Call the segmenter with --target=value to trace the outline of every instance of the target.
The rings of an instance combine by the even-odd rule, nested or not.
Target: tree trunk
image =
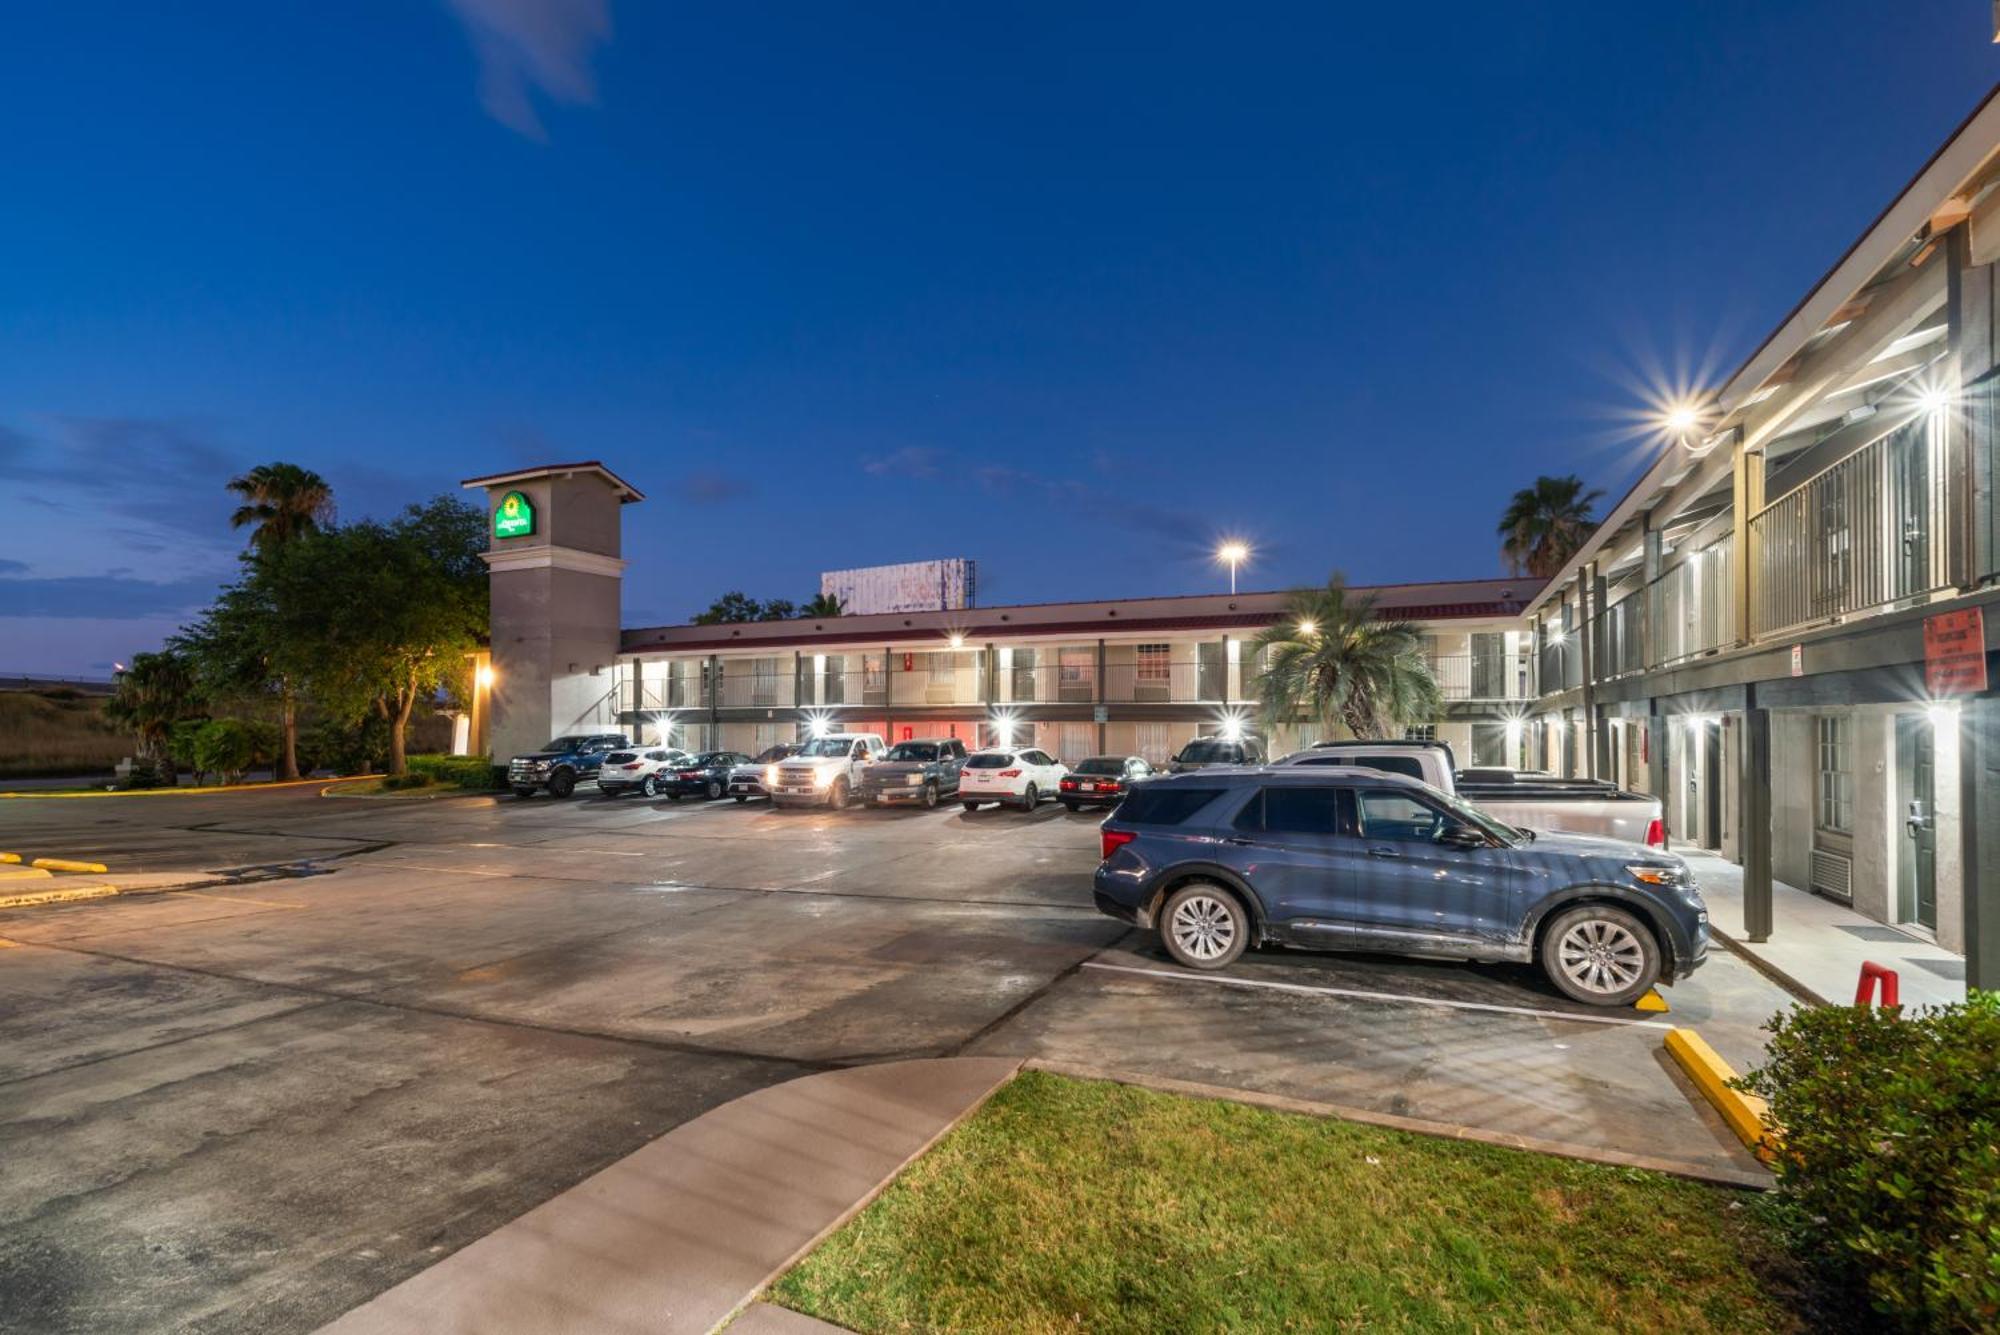
[[[405,731],[417,697],[416,689],[412,688],[406,691],[399,691],[395,716],[391,722],[390,739],[389,774],[397,776],[405,774],[407,770],[406,743]]]
[[[300,778],[297,759],[297,729],[296,700],[288,681],[281,679],[281,721],[283,740],[280,779],[285,780],[295,780]]]

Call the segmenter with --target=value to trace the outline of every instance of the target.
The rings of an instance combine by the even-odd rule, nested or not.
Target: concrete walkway
[[[888,1063],[816,1074],[749,1094],[696,1118],[322,1329],[341,1335],[424,1333],[697,1332],[712,1330],[738,1312],[770,1280],[873,1197],[901,1169],[1015,1073],[1017,1061],[991,1058],[955,1058]],[[835,1329],[759,1303],[745,1311],[737,1329],[778,1333]]]
[[[1677,849],[1687,858],[1709,907],[1712,927],[1792,988],[1825,1003],[1851,1004],[1863,961],[1872,961],[1897,972],[1904,1006],[1945,1004],[1965,1000],[1964,959],[1916,935],[1875,921],[1827,899],[1781,883],[1774,883],[1773,931],[1768,942],[1748,943],[1743,930],[1742,868],[1716,855]]]

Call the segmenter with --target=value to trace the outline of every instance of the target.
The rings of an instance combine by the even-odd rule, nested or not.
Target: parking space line
[[[1318,986],[1140,968],[1088,960],[1082,967],[1176,981],[1341,997],[1359,1000],[1413,1004],[1452,1009],[1508,1014],[1593,1024],[1671,1030],[1676,1026],[1666,1022],[1554,1011],[1539,1008],[1475,1002],[1343,988]]]

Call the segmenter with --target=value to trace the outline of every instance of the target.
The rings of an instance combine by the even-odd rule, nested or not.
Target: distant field
[[[25,777],[108,774],[119,759],[132,753],[135,743],[130,735],[112,726],[104,716],[108,696],[83,693],[67,686],[35,690],[0,690],[0,777]]]

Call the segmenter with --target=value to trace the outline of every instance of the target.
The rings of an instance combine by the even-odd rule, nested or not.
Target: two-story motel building
[[[2000,711],[1987,684],[2000,562],[2000,188],[2000,102],[1989,97],[1722,388],[1676,414],[1660,455],[1555,579],[1391,585],[1372,590],[1382,614],[1421,622],[1449,705],[1434,729],[1467,764],[1526,763],[1662,794],[1674,842],[1716,849],[1744,867],[1744,933],[1757,940],[1783,930],[1780,886],[1831,897],[1965,955],[1972,983],[2000,986]],[[816,726],[1037,744],[1070,762],[1094,753],[1140,754],[1159,764],[1195,735],[1256,726],[1254,636],[1284,613],[1282,592],[1072,602],[765,623],[621,628],[619,610],[621,508],[642,495],[598,462],[473,478],[493,509],[491,666],[474,706],[475,747],[502,759],[564,731],[620,727],[651,740],[752,752]],[[1312,725],[1293,720],[1266,737],[1274,755],[1317,739]]]

